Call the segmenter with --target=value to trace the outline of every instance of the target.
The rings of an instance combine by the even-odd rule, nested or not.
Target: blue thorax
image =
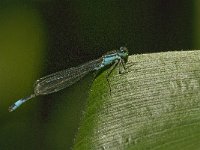
[[[101,69],[106,66],[113,64],[113,63],[122,59],[122,60],[126,59],[127,56],[128,58],[128,52],[126,47],[121,47],[120,50],[116,50],[109,54],[106,54],[102,56],[102,61],[100,65],[98,67],[94,68],[94,70],[98,70]]]

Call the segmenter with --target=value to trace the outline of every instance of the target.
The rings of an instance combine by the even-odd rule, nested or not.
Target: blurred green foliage
[[[1,6],[0,15],[0,92],[1,101],[0,110],[0,116],[1,120],[0,131],[0,149],[36,149],[29,146],[33,144],[37,145],[39,136],[37,127],[37,120],[36,116],[32,115],[30,109],[28,109],[32,107],[27,106],[27,109],[22,109],[21,112],[12,113],[8,113],[7,109],[9,105],[13,103],[17,99],[21,96],[25,96],[31,92],[32,92],[32,85],[33,81],[37,78],[41,70],[43,59],[45,55],[46,41],[44,24],[42,19],[37,10],[36,10],[29,5],[24,6],[22,5],[15,5],[7,4],[5,7]]]

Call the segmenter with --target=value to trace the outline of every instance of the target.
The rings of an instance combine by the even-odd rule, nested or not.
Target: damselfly
[[[27,101],[37,96],[41,95],[45,95],[62,90],[63,89],[70,86],[79,80],[90,72],[100,70],[106,66],[112,65],[112,67],[110,71],[107,76],[107,78],[118,64],[124,68],[125,71],[125,64],[128,58],[128,50],[126,47],[122,47],[118,50],[111,51],[107,53],[100,58],[89,62],[84,64],[77,67],[67,68],[69,69],[64,70],[48,75],[37,80],[34,85],[34,92],[28,97],[19,100],[9,107],[9,112],[11,112],[18,108],[21,105]],[[119,66],[119,73],[121,73],[121,71]],[[108,77],[107,80],[108,82]]]

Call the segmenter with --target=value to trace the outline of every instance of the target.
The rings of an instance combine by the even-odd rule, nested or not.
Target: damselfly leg
[[[110,70],[109,71],[108,73],[107,71],[106,79],[109,86],[110,94],[111,96],[111,87],[110,83],[109,78],[114,69],[118,66],[119,68],[119,74],[125,73],[126,68],[125,65],[124,60],[120,58],[121,59],[115,60],[115,61],[113,65],[112,65]],[[121,67],[122,65],[124,70],[122,73],[121,69]]]
[[[113,71],[117,66],[119,64],[119,60],[116,60],[112,66],[111,67],[110,71],[108,73],[107,71],[106,79],[109,86],[110,94],[111,96],[111,86],[109,81],[109,77]]]
[[[119,69],[119,74],[125,73],[125,72],[127,69],[125,65],[125,63],[123,59],[120,59],[119,66],[120,64]],[[124,71],[122,73],[121,69],[121,65],[122,66]]]

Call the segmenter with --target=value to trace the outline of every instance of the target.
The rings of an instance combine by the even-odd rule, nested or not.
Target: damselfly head
[[[128,53],[128,49],[125,47],[120,47],[120,52],[127,53]]]

